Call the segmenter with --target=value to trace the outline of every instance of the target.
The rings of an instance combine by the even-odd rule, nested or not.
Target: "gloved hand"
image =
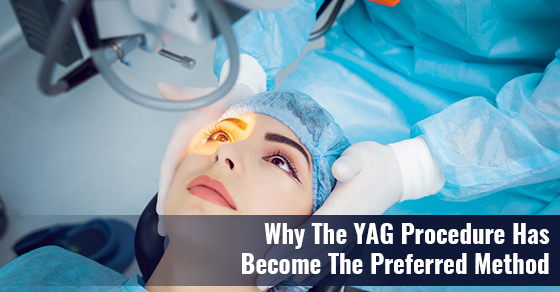
[[[426,143],[418,137],[385,146],[374,142],[363,142],[355,144],[346,149],[332,167],[333,174],[338,181],[337,185],[320,209],[313,215],[380,215],[395,203],[406,200],[417,199],[436,193],[442,188],[445,181],[441,166],[433,157]],[[304,246],[298,250],[294,250],[291,246],[279,245],[271,248],[267,253],[266,258],[305,258],[311,254],[319,254],[317,246]],[[258,277],[257,283],[262,290],[268,286],[276,285],[291,275],[263,275]],[[328,252],[341,252],[353,243],[349,242],[345,245],[325,246],[325,250],[321,252],[319,258],[323,266],[329,266]],[[315,284],[310,282],[307,275],[294,275],[293,279],[296,283]],[[310,229],[308,220],[301,228]]]
[[[167,148],[161,165],[160,172],[159,189],[156,210],[159,215],[163,215],[166,197],[176,172],[181,162],[188,153],[197,147],[200,141],[191,141],[194,136],[205,130],[211,125],[216,122],[229,106],[241,100],[261,92],[266,91],[266,74],[258,62],[252,57],[243,53],[240,57],[240,69],[237,81],[228,94],[216,102],[208,106],[194,110],[189,111],[181,121],[176,125]],[[158,83],[158,91],[163,97],[169,100],[188,100],[200,97],[209,93],[216,88],[183,88],[174,86],[164,82]],[[223,64],[220,76],[221,81],[225,80],[229,72],[229,60]],[[158,233],[162,236],[166,235],[162,219],[158,221]]]
[[[413,199],[418,199],[438,192],[445,182],[441,168],[438,162],[433,158],[427,145],[420,137],[403,141],[385,146],[374,142],[361,142],[349,147],[332,166],[333,175],[339,182],[334,190],[326,201],[316,214],[369,215],[380,215],[395,203]]]

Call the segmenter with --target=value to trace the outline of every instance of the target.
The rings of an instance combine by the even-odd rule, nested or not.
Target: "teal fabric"
[[[282,69],[298,58],[307,43],[308,38],[315,23],[315,14],[320,5],[316,5],[314,0],[298,0],[289,2],[286,6],[274,11],[250,11],[246,16],[239,20],[232,26],[238,45],[240,54],[248,54],[255,58],[263,67],[267,75],[267,87],[269,91],[275,89],[275,76]],[[219,36],[217,40],[213,66],[215,74],[219,77],[223,64],[229,57],[223,36]]]
[[[424,286],[394,287],[376,287],[367,286],[363,287],[355,287],[367,291],[376,292],[374,291],[393,292],[407,292],[411,291],[420,292],[447,292],[451,291],[462,292],[480,292],[484,291],[501,292],[539,292],[558,291],[558,287],[452,287],[452,290],[450,287],[436,286]]]
[[[384,214],[451,214],[458,215],[481,214],[560,214],[560,32],[560,1],[449,1],[403,0],[393,8],[357,0],[338,20],[338,24],[326,33],[326,48],[308,52],[280,87],[297,89],[311,96],[334,116],[351,143],[371,140],[386,144],[422,135],[434,155],[442,165],[447,182],[438,195],[396,204]],[[556,291],[557,287],[360,287],[368,291]],[[274,58],[284,58],[283,52],[295,47],[292,43],[277,39],[272,44],[280,49],[274,54],[269,44],[254,43],[246,52],[254,56],[269,56],[272,60],[260,63],[269,74],[268,62],[281,63]],[[293,30],[279,34],[292,33],[297,39],[308,30]],[[244,39],[253,33],[248,30],[240,33]],[[258,26],[269,27],[270,23],[261,20]],[[309,7],[305,2],[296,0],[298,5]]]
[[[334,116],[352,143],[368,140],[389,143],[421,135],[428,144],[433,154],[442,165],[447,182],[437,197],[397,205],[388,213],[447,214],[534,214],[540,212],[560,194],[560,39],[560,1],[459,1],[403,0],[393,8],[366,1],[358,0],[337,20],[338,24],[326,34],[326,48],[311,52],[303,57],[295,71],[287,77],[281,87],[297,89],[313,97]],[[289,10],[275,12],[284,16],[252,18],[252,23],[273,38],[247,44],[243,52],[253,55],[263,66],[270,80],[278,65],[292,61],[301,46],[300,40],[308,36],[307,25],[298,30],[280,24],[285,22],[302,21],[302,11],[314,10],[320,3],[295,0]],[[438,205],[451,207],[439,210],[431,208],[433,201],[472,201],[495,193],[483,201],[497,207],[490,211],[477,202],[464,204],[443,202]],[[240,43],[247,39],[257,39],[255,30],[236,30]],[[215,56],[222,56],[219,46]]]
[[[27,253],[15,259],[0,269],[0,291],[54,291],[58,292],[69,291],[78,291],[99,292],[103,291],[120,292],[145,292],[143,280],[138,276],[129,279],[121,274],[94,261],[56,246],[46,246]]]

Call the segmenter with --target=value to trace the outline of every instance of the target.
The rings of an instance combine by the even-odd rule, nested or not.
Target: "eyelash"
[[[291,173],[290,175],[294,177],[297,181],[301,183],[301,182],[297,175],[298,171],[296,167],[290,154],[280,149],[278,149],[262,158],[266,159],[272,158],[276,156],[281,157],[286,163]],[[230,141],[234,141],[233,140],[232,136],[226,128],[219,125],[215,125],[206,130],[204,134],[202,143],[206,143],[214,134],[221,133],[227,136]],[[214,140],[217,141],[219,140]]]
[[[278,149],[264,157],[263,158],[263,159],[267,159],[272,158],[276,156],[280,157],[286,162],[291,173],[292,174],[288,173],[288,174],[292,175],[297,181],[301,183],[297,175],[298,171],[296,168],[292,158],[290,154],[282,150]]]
[[[202,142],[203,144],[207,142],[210,137],[217,133],[221,133],[227,136],[230,141],[233,141],[232,135],[230,133],[226,128],[221,126],[222,125],[214,125],[216,126],[212,126],[205,131],[207,132],[204,133]]]

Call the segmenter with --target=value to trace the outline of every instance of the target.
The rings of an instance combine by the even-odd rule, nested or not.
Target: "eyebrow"
[[[244,121],[240,119],[234,118],[227,118],[221,121],[222,122],[226,121],[233,124],[237,127],[243,131],[247,128],[247,123]]]
[[[279,134],[266,132],[268,133],[265,134],[265,139],[266,141],[277,142],[285,144],[291,146],[295,148],[303,154],[306,159],[308,164],[310,164],[309,156],[308,155],[301,145],[293,140],[285,136]]]

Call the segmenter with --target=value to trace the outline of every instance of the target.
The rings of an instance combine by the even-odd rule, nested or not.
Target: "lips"
[[[238,210],[235,203],[229,192],[222,182],[211,178],[207,175],[202,175],[195,178],[188,184],[187,189],[192,195],[196,196],[208,201],[217,205],[226,207],[234,210]]]

